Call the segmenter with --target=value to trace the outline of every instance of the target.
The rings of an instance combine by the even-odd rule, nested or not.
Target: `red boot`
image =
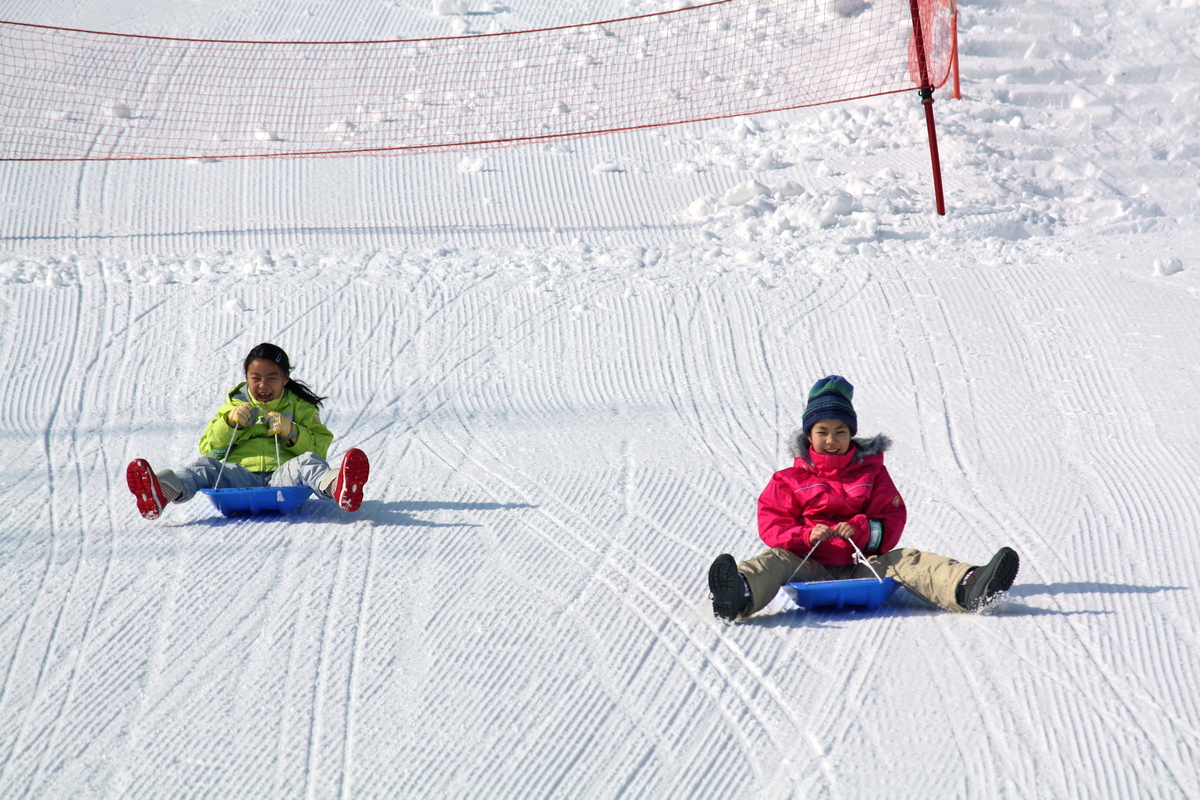
[[[360,508],[363,497],[363,487],[369,477],[370,468],[368,459],[365,453],[357,449],[350,449],[344,455],[333,493],[333,498],[343,510],[351,512],[356,511]]]
[[[145,459],[135,459],[128,465],[126,474],[127,484],[131,492],[135,495],[139,512],[144,518],[153,520],[158,518],[166,504],[173,498],[168,498],[159,480]]]

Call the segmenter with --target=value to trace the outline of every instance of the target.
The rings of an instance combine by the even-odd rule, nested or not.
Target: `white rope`
[[[240,426],[236,424],[235,424],[223,458],[221,462],[221,467],[212,489],[216,490],[219,486],[219,483],[222,476],[225,465],[234,444],[235,438]]]
[[[861,562],[866,564],[881,584],[884,580],[851,538],[846,538],[846,541],[850,543]],[[795,576],[809,559],[815,551],[820,542],[816,545],[812,545],[808,553],[785,582],[790,583]]]
[[[234,444],[235,439],[240,426],[235,423],[225,454],[221,462],[221,468],[214,483],[213,490],[217,489],[227,460]],[[281,463],[281,454],[279,440],[279,435],[275,433],[274,438],[276,454],[276,469],[277,471]]]
[[[882,583],[883,579],[878,572],[869,561],[855,543],[851,539],[847,539],[854,549],[860,561],[866,564],[879,582]]]
[[[815,551],[817,545],[813,545],[810,549],[808,553],[785,582],[786,583],[790,583],[795,576]]]

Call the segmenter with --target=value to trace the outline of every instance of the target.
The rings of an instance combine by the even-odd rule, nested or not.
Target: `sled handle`
[[[847,538],[846,541],[850,543],[862,563],[866,564],[871,571],[875,576],[878,582],[883,583],[883,579],[878,572],[868,560],[852,539]],[[809,559],[815,551],[816,547],[815,544],[789,577],[785,583],[790,583],[795,576]]]
[[[851,539],[847,539],[853,547],[861,562],[867,565],[868,567],[875,576],[878,582],[883,583],[883,579],[875,569],[855,543]]]
[[[212,489],[216,490],[219,486],[219,482],[222,476],[225,465],[234,444],[237,433],[240,426],[235,423],[225,454],[221,462],[221,467]]]
[[[786,583],[790,583],[795,576],[809,559],[815,551],[817,545],[813,545],[810,549],[808,553],[785,582]]]
[[[279,439],[279,435],[275,433],[274,438],[276,457],[276,472],[281,465],[281,457]],[[261,412],[265,415],[268,407],[265,403]],[[256,408],[258,407],[256,402],[255,404]]]

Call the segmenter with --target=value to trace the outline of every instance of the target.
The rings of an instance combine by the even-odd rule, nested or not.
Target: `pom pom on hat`
[[[857,417],[852,404],[853,387],[843,376],[831,375],[817,381],[810,390],[802,422],[803,430],[806,438],[817,421],[828,419],[838,420],[846,423],[853,437],[857,432]]]

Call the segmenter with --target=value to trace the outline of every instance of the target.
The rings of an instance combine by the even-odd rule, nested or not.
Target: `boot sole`
[[[151,469],[147,461],[143,459],[136,459],[128,465],[126,475],[128,488],[135,496],[139,513],[143,518],[151,520],[157,519],[161,514],[166,502],[157,478]]]
[[[744,606],[744,594],[742,580],[733,557],[727,554],[722,554],[716,558],[710,567],[708,578],[710,592],[712,596],[713,612],[717,618],[729,622],[736,620]]]
[[[342,464],[340,468],[334,496],[340,508],[349,512],[357,511],[360,507],[363,497],[363,487],[368,479],[370,471],[369,461],[365,453],[357,449],[351,449],[344,455]]]

